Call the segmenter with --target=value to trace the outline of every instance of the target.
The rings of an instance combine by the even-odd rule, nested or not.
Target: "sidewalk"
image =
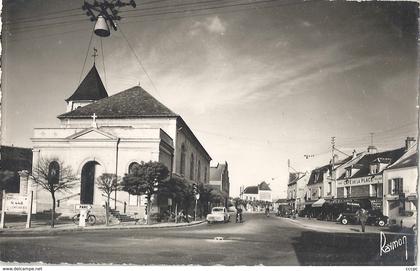
[[[83,228],[76,225],[74,223],[58,224],[53,228],[48,225],[34,225],[28,229],[25,228],[25,223],[8,223],[4,229],[0,229],[0,236],[6,234],[21,234],[44,233],[64,232],[69,231],[98,231],[129,229],[139,229],[162,228],[168,228],[185,227],[197,225],[207,222],[204,220],[199,221],[195,221],[188,223],[176,223],[172,222],[158,223],[150,225],[140,224],[128,224],[123,223],[117,224],[112,224],[108,226],[104,224],[91,226],[87,226]]]
[[[316,231],[323,232],[328,232],[333,233],[331,232],[348,233],[362,233],[361,229],[361,225],[352,224],[344,225],[338,222],[332,221],[323,221],[312,218],[312,219],[297,217],[296,219],[279,217],[279,219],[282,219],[299,226],[305,228]],[[387,227],[372,226],[366,225],[365,229],[365,233],[378,233],[381,231],[386,231]]]

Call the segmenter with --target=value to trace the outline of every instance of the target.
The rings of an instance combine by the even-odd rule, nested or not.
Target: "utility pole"
[[[334,170],[335,164],[335,137],[331,137],[332,151],[332,160],[331,177],[333,182],[335,182],[335,174]],[[331,187],[330,193],[332,194],[332,184]]]

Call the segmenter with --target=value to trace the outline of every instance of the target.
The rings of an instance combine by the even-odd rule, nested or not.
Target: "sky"
[[[66,111],[65,99],[72,94],[93,63],[93,46],[99,50],[96,65],[110,95],[139,84],[156,98],[183,117],[213,159],[213,163],[228,161],[232,196],[238,195],[240,186],[255,185],[263,181],[270,183],[274,197],[286,197],[288,174],[288,158],[294,170],[306,171],[328,163],[331,156],[331,137],[335,136],[336,148],[348,155],[354,150],[364,151],[371,142],[370,133],[374,133],[372,142],[381,150],[402,147],[407,136],[417,136],[416,5],[409,2],[349,2],[262,0],[159,0],[137,1],[137,8],[127,7],[121,8],[117,31],[111,30],[111,36],[101,39],[94,34],[90,43],[93,24],[81,9],[83,1],[55,0],[20,0],[3,2],[2,144],[26,147],[31,147],[32,128],[59,127],[59,122],[56,116]],[[314,156],[306,160],[305,155]]]

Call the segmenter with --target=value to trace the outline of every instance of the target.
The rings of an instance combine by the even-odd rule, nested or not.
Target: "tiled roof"
[[[262,182],[258,185],[258,189],[261,190],[271,191],[271,190],[268,184],[264,181]]]
[[[219,164],[215,167],[210,167],[210,178],[211,182],[213,180],[221,181],[222,179],[222,175],[224,170],[226,166],[226,164],[222,163],[223,164],[217,163]]]
[[[387,168],[388,169],[397,169],[409,167],[413,167],[418,166],[418,157],[417,146],[415,145],[409,149],[398,161],[395,161],[395,164],[394,164]]]
[[[398,160],[405,152],[405,148],[401,148],[388,151],[369,154],[369,153],[364,155],[358,162],[357,164],[360,165],[360,170],[354,174],[351,178],[356,178],[361,177],[368,176],[370,172],[370,168],[369,167],[371,163],[379,158],[389,158],[390,164],[391,164]]]
[[[164,105],[139,86],[136,86],[116,94],[93,103],[58,116],[59,119],[76,118],[90,118],[95,113],[98,118],[118,118],[153,117],[177,117],[179,116]]]
[[[312,170],[308,183],[308,185],[310,185],[323,182],[324,173],[325,173],[329,170],[330,166],[329,164],[324,166],[323,166],[319,168]]]
[[[96,101],[108,97],[107,92],[102,82],[95,65],[94,65],[80,84],[76,90],[66,101],[72,101],[89,100]]]
[[[245,188],[243,192],[243,193],[250,194],[258,194],[258,186],[249,186]]]

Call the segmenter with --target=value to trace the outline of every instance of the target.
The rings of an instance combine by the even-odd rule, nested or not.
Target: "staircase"
[[[117,219],[120,223],[129,222],[136,222],[140,219],[124,214],[120,214],[120,211],[118,211],[114,209],[110,209],[110,215]]]

